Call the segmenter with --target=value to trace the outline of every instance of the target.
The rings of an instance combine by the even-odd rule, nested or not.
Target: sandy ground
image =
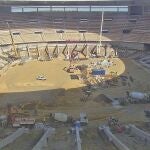
[[[118,86],[102,89],[103,88],[98,89],[90,96],[86,102],[81,102],[80,100],[83,95],[82,89],[85,85],[79,80],[71,80],[70,75],[62,69],[70,64],[68,62],[58,59],[48,62],[41,62],[35,61],[26,63],[22,66],[16,66],[7,71],[0,79],[0,100],[1,106],[7,105],[9,103],[16,104],[21,103],[36,102],[46,106],[38,109],[38,112],[41,116],[51,112],[65,112],[75,117],[79,117],[79,112],[83,111],[87,112],[89,117],[93,120],[97,120],[106,118],[110,114],[125,116],[123,118],[127,121],[131,121],[132,117],[136,120],[141,120],[145,119],[143,116],[143,109],[149,104],[137,105],[132,105],[124,107],[120,109],[113,108],[111,105],[106,103],[102,100],[95,102],[94,99],[100,94],[105,94],[112,97],[116,97],[125,96],[127,90],[139,91],[143,91],[147,92],[150,85],[149,73],[144,71],[144,70],[135,64],[129,59],[125,60],[114,59],[114,61],[117,65],[109,69],[118,72],[118,74],[129,75],[133,77],[134,81],[131,85],[131,87],[125,86]],[[47,81],[39,81],[35,78],[40,74],[46,75]],[[88,64],[90,60],[85,60],[77,63],[81,64]],[[138,118],[136,117],[137,113],[139,114]]]
[[[16,102],[31,101],[49,101],[57,97],[58,99],[63,98],[59,95],[63,94],[63,90],[67,93],[65,96],[69,104],[69,100],[72,103],[71,99],[75,99],[80,97],[81,91],[80,92],[81,87],[86,86],[79,80],[71,80],[70,75],[65,71],[62,69],[69,66],[69,62],[57,59],[49,62],[39,62],[37,61],[29,62],[23,65],[19,66],[19,65],[9,69],[0,79],[0,91],[1,95],[0,100],[2,106],[3,102],[5,104],[11,102],[13,103]],[[118,59],[114,59],[113,61],[117,64],[116,66],[112,66],[109,70],[109,71],[114,70],[118,72],[118,74],[122,74],[123,73],[125,69],[124,65],[122,61]],[[39,81],[35,78],[39,75],[43,75],[48,79],[45,81]],[[86,60],[84,61],[78,62],[78,64],[88,64],[90,60]],[[75,93],[76,97],[73,97]],[[97,61],[97,58],[96,60],[93,61]]]
[[[58,89],[62,88],[67,89],[82,87],[83,86],[80,81],[79,83],[77,80],[71,80],[70,75],[65,71],[62,69],[69,66],[69,62],[64,60],[54,59],[56,60],[44,62],[34,61],[29,62],[22,65],[18,65],[11,68],[0,78],[1,85],[0,86],[0,93],[5,92],[17,92],[34,91],[50,89]],[[113,71],[117,71],[119,73],[117,74],[121,74],[125,71],[125,67],[123,63],[120,59],[117,58],[112,61],[118,65],[108,68],[109,72]],[[92,59],[90,60],[83,60],[79,62],[75,63],[78,64],[89,64],[89,62],[93,62],[101,59]],[[35,78],[39,75],[43,75],[48,79],[45,81],[39,81]]]
[[[70,76],[62,69],[66,66],[68,66],[68,62],[64,61],[56,60],[52,60],[54,61],[43,62],[35,61],[29,62],[19,66],[20,65],[14,66],[16,67],[11,68],[6,72],[4,76],[2,76],[0,80],[1,80],[0,91],[7,92],[19,92],[44,90],[49,89],[55,89],[64,88],[64,85],[71,81]],[[47,79],[46,81],[42,81],[36,80],[36,79],[38,75],[44,75]],[[77,86],[72,84],[72,88]]]

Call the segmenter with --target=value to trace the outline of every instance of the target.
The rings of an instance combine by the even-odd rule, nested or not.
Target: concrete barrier
[[[19,137],[26,132],[26,129],[24,128],[20,128],[15,132],[11,134],[11,135],[0,141],[0,149],[1,149],[11,143],[12,143]]]
[[[33,148],[32,150],[42,150],[42,148],[47,146],[48,138],[54,133],[55,129],[53,128],[47,128],[44,134],[38,142]]]
[[[130,129],[131,134],[132,134],[143,139],[144,140],[148,142],[146,143],[150,143],[150,134],[138,128],[134,125],[130,124],[131,125],[128,125],[129,130]]]
[[[112,133],[110,130],[111,129],[107,126],[102,126],[104,127],[99,127],[100,132],[102,129],[107,137],[108,137],[109,141],[113,142],[114,145],[120,150],[131,150],[125,145],[114,135]]]
[[[77,150],[82,150],[81,145],[80,132],[80,128],[76,125],[75,129],[76,131],[76,138],[77,146]]]

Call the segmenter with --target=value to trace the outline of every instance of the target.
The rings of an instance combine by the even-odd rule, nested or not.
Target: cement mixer
[[[150,94],[139,92],[129,92],[128,95],[129,98],[131,103],[137,103],[140,102],[138,103],[143,102],[150,102]]]

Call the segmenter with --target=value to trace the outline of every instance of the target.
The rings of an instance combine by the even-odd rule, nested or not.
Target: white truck
[[[150,102],[150,94],[139,92],[130,92],[129,94],[130,102],[133,103],[147,102]]]

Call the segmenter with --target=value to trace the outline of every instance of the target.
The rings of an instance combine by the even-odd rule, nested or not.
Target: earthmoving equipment
[[[121,133],[125,130],[125,128],[119,121],[119,120],[113,117],[110,117],[108,120],[108,125],[111,129],[112,130],[116,132]]]
[[[69,68],[67,70],[68,73],[74,73],[75,66],[74,68],[74,66],[69,66]]]
[[[72,61],[70,61],[70,64],[68,68],[66,67],[63,69],[69,73],[74,73],[76,69],[77,71],[78,69],[74,64],[73,66]]]
[[[70,63],[68,69],[67,66],[65,70],[69,73],[74,73],[74,71],[78,68],[76,67],[75,67],[73,63],[74,59],[74,58],[75,57],[71,56],[70,55],[69,60]]]

